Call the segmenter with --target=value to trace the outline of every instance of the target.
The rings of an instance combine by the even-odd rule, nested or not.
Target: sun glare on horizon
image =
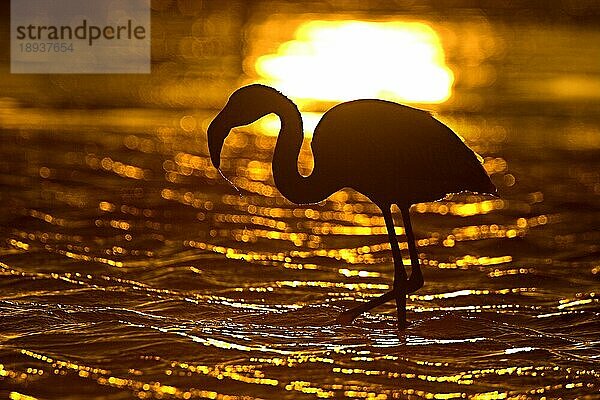
[[[442,103],[450,98],[454,77],[453,73],[445,63],[444,51],[438,34],[427,24],[420,22],[315,21],[302,24],[296,31],[295,39],[281,44],[275,54],[263,55],[256,60],[255,68],[262,82],[275,87],[296,101],[305,102],[327,102],[346,101],[361,98],[378,98],[407,103]]]

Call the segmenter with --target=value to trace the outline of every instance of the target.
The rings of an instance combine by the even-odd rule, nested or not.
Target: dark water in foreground
[[[498,199],[472,197],[415,206],[411,211],[427,286],[408,299],[410,327],[398,336],[392,303],[359,317],[351,326],[338,326],[331,321],[341,310],[390,289],[392,261],[380,212],[365,198],[352,191],[338,193],[319,205],[297,208],[282,198],[271,183],[270,160],[275,138],[239,132],[228,140],[222,169],[244,193],[240,197],[209,164],[204,131],[212,113],[155,110],[65,111],[20,108],[7,102],[1,104],[0,191],[0,396],[19,399],[19,394],[56,399],[105,398],[402,398],[597,398],[600,387],[598,285],[600,270],[600,141],[597,100],[566,108],[531,98],[508,109],[499,94],[492,110],[456,110],[439,116],[480,153],[502,196]],[[512,77],[515,84],[527,83],[529,67],[557,68],[566,64],[526,60],[523,50],[517,66],[498,60],[498,70]],[[574,61],[569,68],[585,71],[591,65]],[[300,164],[306,173],[311,161],[304,152]],[[574,75],[556,84],[576,84],[580,78]],[[590,96],[589,85],[582,85],[579,96]],[[549,44],[567,49],[569,34],[564,41]],[[586,51],[570,54],[585,60]]]

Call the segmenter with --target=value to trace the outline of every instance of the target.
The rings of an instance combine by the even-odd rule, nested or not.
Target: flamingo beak
[[[218,169],[220,165],[220,158],[221,152],[224,142],[230,131],[230,128],[227,128],[226,124],[223,123],[222,113],[220,113],[211,123],[208,128],[207,132],[208,144],[209,152],[212,164]]]

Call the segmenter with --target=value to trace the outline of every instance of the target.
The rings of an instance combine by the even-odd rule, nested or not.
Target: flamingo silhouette
[[[303,129],[301,116],[295,104],[278,91],[267,86],[253,84],[239,89],[232,94],[223,110],[217,115],[208,128],[208,146],[213,165],[219,169],[221,151],[224,141],[233,127],[247,125],[268,114],[274,113],[281,119],[281,128],[275,148],[272,165],[275,184],[282,195],[292,202],[299,204],[318,203],[344,187],[350,187],[367,196],[382,210],[394,259],[394,288],[379,297],[342,313],[336,320],[340,323],[350,323],[360,314],[395,298],[397,308],[399,329],[406,328],[406,295],[424,286],[408,208],[414,203],[438,200],[450,193],[466,191],[494,194],[496,190],[475,153],[449,128],[425,111],[383,100],[367,99],[352,101],[337,105],[325,113],[315,129],[311,145],[314,158],[314,169],[308,177],[299,174],[297,162],[303,138]],[[394,228],[391,209],[395,203],[401,211],[411,262],[411,276],[407,278]]]

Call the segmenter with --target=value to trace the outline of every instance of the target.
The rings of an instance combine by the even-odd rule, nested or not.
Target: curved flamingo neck
[[[317,203],[325,199],[334,191],[324,181],[320,175],[313,170],[312,174],[306,177],[302,176],[298,170],[298,159],[303,140],[303,124],[299,110],[293,102],[278,92],[273,91],[274,95],[266,99],[274,113],[280,118],[281,126],[274,152],[272,167],[275,184],[283,196],[294,203],[301,204]]]

